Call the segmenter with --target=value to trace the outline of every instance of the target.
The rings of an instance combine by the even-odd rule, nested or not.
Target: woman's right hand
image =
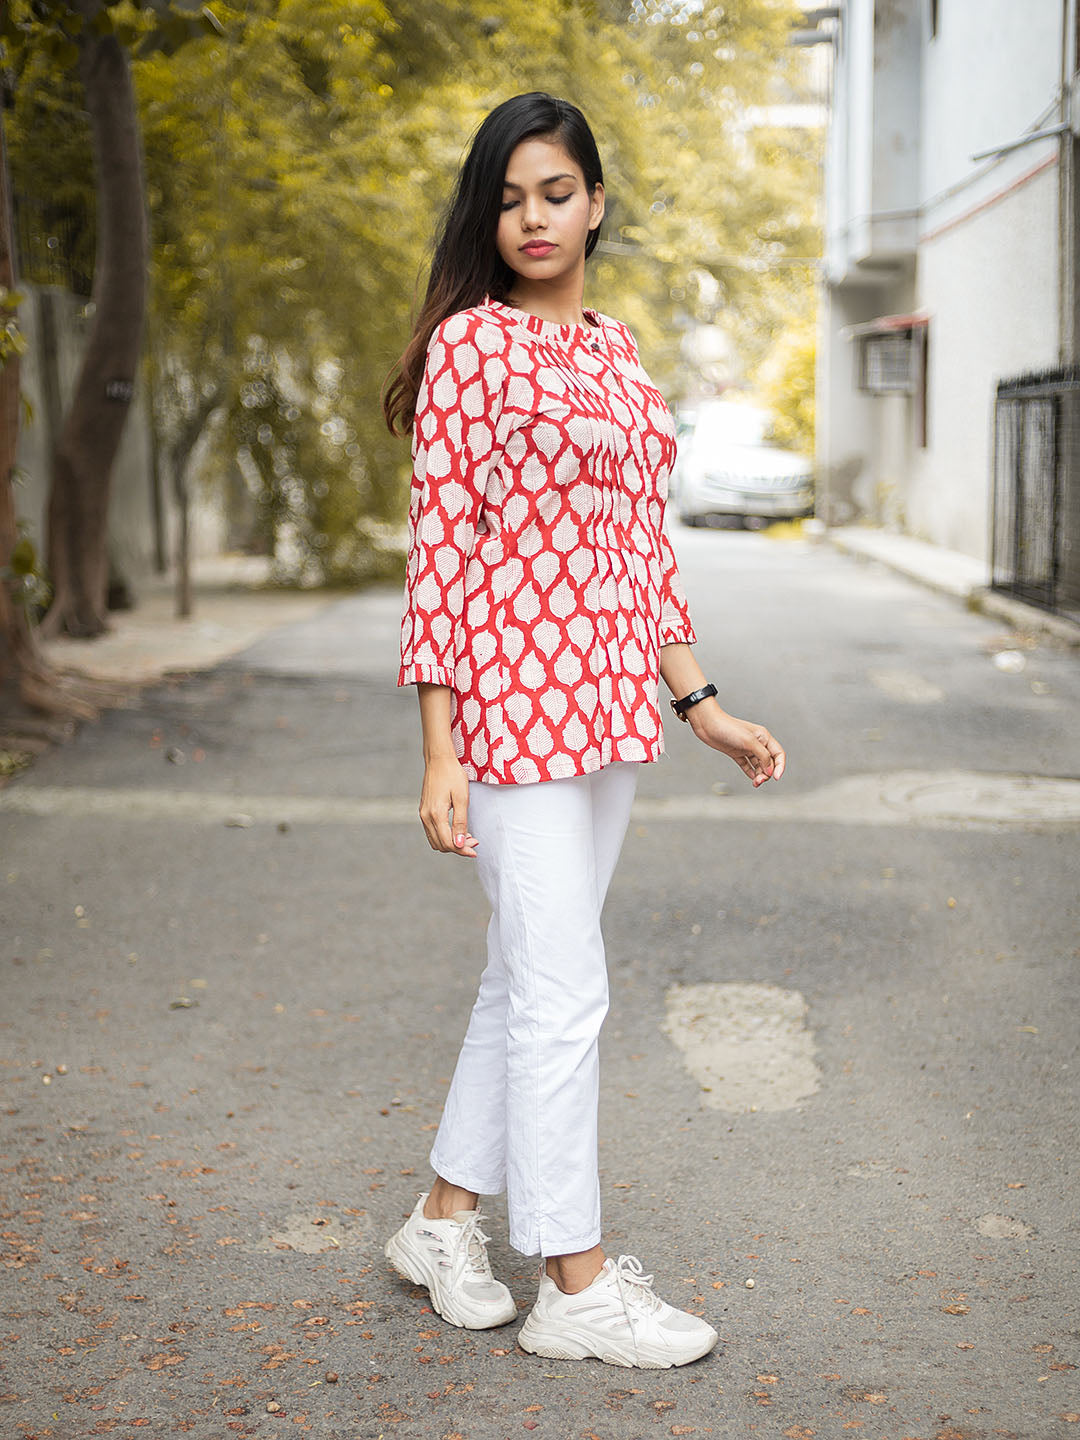
[[[469,780],[456,756],[443,756],[429,759],[426,763],[420,805],[420,815],[429,844],[433,850],[452,853],[475,859],[478,841],[468,832],[467,821]]]

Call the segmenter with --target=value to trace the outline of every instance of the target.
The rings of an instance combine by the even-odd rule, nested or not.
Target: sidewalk
[[[1080,646],[1080,626],[1066,619],[990,589],[987,567],[984,562],[966,554],[928,543],[910,536],[862,526],[846,526],[822,530],[822,537],[836,549],[862,559],[878,561],[891,569],[933,589],[960,599],[970,608],[1004,620],[1019,631],[1047,633],[1070,646]]]
[[[158,680],[168,673],[206,669],[249,646],[269,631],[310,618],[341,598],[341,592],[325,590],[303,591],[271,588],[268,583],[270,563],[265,556],[225,555],[198,562],[193,572],[193,615],[183,620],[175,615],[175,578],[154,576],[140,582],[135,610],[110,612],[111,632],[89,642],[62,637],[42,643],[45,657],[60,670],[73,670],[96,680],[143,683]]]

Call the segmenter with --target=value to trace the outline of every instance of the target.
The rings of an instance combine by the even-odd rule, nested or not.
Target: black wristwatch
[[[671,708],[682,721],[689,723],[685,712],[694,705],[707,698],[716,696],[718,692],[716,686],[708,683],[704,688],[697,690],[677,701],[673,699],[670,702]]]

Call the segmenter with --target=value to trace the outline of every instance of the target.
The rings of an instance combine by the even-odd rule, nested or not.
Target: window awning
[[[840,332],[843,338],[856,339],[865,336],[910,331],[928,327],[930,316],[924,313],[907,314],[883,316],[859,324],[843,327]]]

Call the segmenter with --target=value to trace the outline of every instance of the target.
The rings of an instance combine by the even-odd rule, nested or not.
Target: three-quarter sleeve
[[[413,468],[408,523],[408,546],[398,686],[424,682],[450,686],[454,685],[455,641],[464,606],[466,569],[476,543],[488,476],[499,455],[499,426],[506,369],[502,356],[506,341],[499,327],[464,312],[447,318],[433,333],[417,398],[412,447]]]
[[[660,646],[675,643],[696,644],[697,638],[690,616],[688,605],[672,547],[665,530],[660,530],[660,541],[662,572],[661,595]]]
[[[661,606],[659,642],[661,646],[674,643],[696,643],[697,639],[690,616],[687,600],[672,547],[661,514],[661,522],[659,528],[659,541],[661,584]],[[636,340],[629,327],[620,322],[619,327],[635,361],[640,366],[640,357]],[[657,403],[665,418],[665,423],[673,428],[673,422],[665,404],[657,392]]]

